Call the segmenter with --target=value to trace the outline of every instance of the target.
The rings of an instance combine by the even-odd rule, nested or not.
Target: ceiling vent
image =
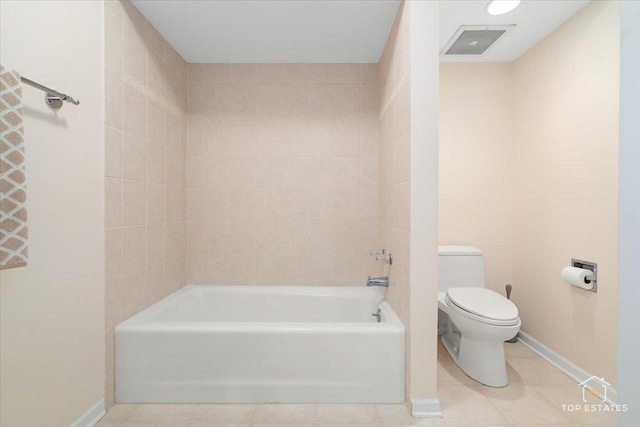
[[[492,47],[510,31],[516,26],[514,25],[506,25],[504,26],[461,26],[441,52],[440,56],[450,57],[481,56],[488,52]]]

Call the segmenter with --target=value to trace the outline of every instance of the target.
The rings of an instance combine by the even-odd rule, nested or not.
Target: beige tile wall
[[[186,284],[185,219],[187,68],[187,64],[129,1],[107,0],[105,8],[105,174],[106,282],[105,287],[106,371],[105,392],[107,408],[114,403],[114,326]]]
[[[188,64],[187,221],[188,281],[199,284],[266,284],[361,285],[371,271],[370,250],[378,246],[378,93],[377,64]]]
[[[409,330],[410,326],[409,309],[410,287],[409,262],[410,240],[410,180],[411,176],[410,159],[411,154],[410,87],[410,71],[409,6],[402,2],[380,62],[380,95],[379,198],[380,202],[379,217],[379,230],[380,246],[393,254],[393,265],[383,267],[383,274],[390,276],[390,284],[385,296],[402,321],[407,331],[406,369],[407,375],[406,388],[409,389]]]
[[[107,352],[107,407],[113,403],[113,326],[185,284],[263,284],[362,285],[367,275],[389,274],[392,285],[385,294],[407,328],[407,390],[410,384],[410,302],[409,263],[410,252],[411,142],[410,16],[408,3],[401,5],[380,64],[186,64],[131,4],[108,0],[106,22],[106,102]],[[369,251],[382,247],[394,255],[394,266],[382,268],[371,261]]]

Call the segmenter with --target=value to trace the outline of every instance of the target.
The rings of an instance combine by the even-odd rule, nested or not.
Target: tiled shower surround
[[[187,64],[128,0],[107,0],[105,8],[105,111],[106,345],[106,408],[114,404],[114,329],[117,324],[187,284],[290,285],[364,285],[367,276],[381,272],[368,253],[379,246],[379,103],[378,64]]]
[[[380,86],[380,139],[379,188],[380,208],[379,231],[380,246],[385,248],[393,254],[393,265],[383,269],[383,273],[389,275],[391,285],[385,292],[385,296],[405,326],[406,346],[405,352],[406,396],[410,396],[410,328],[410,243],[411,131],[410,103],[411,99],[410,50],[410,3],[401,3],[379,64]]]
[[[105,7],[105,179],[106,275],[105,292],[106,366],[105,397],[107,408],[114,402],[114,326],[185,285],[187,256],[184,246],[185,223],[186,115],[186,84],[187,64],[130,2],[107,0]]]
[[[370,251],[377,247],[378,225],[378,97],[377,64],[188,64],[187,221],[188,279],[190,283],[216,284],[313,285],[359,285],[364,283],[371,268]]]

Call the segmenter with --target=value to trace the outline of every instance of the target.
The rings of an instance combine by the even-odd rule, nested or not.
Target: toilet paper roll
[[[569,266],[562,269],[562,279],[567,283],[574,286],[589,290],[593,288],[593,281],[589,281],[589,277],[593,276],[593,272],[591,270],[575,267]]]

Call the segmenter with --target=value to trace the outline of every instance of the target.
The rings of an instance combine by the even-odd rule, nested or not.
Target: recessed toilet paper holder
[[[592,292],[597,293],[597,264],[595,263],[572,258],[571,262],[571,266],[584,269],[591,270],[594,274],[588,278],[588,283],[592,283],[593,287],[590,289],[585,289]]]

